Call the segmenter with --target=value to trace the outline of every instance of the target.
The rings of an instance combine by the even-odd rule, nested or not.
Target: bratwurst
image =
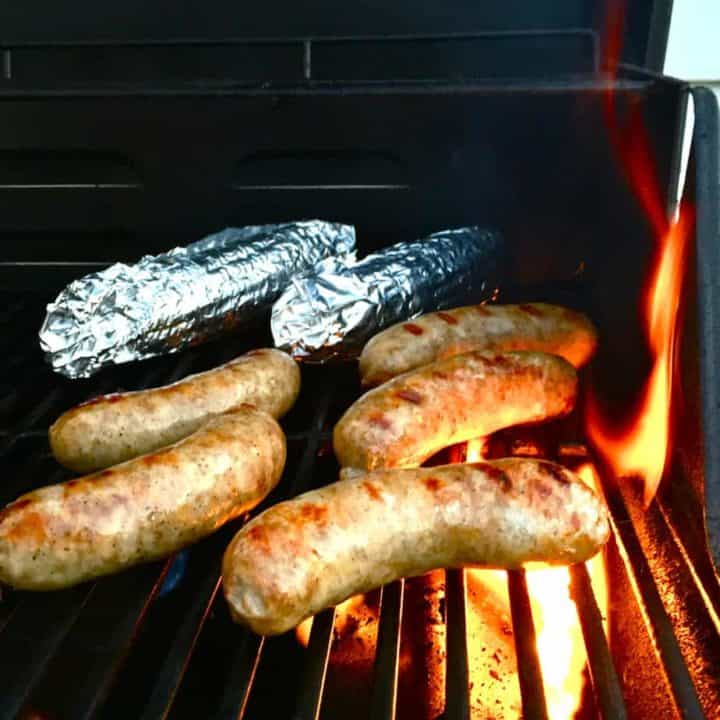
[[[77,472],[88,472],[120,463],[178,441],[201,427],[208,419],[244,403],[251,404],[277,418],[285,414],[294,404],[300,389],[300,372],[296,363],[289,355],[274,349],[261,349],[252,351],[210,371],[189,376],[173,384],[148,390],[103,396],[73,408],[63,414],[49,429],[49,439],[54,456],[61,464]]]
[[[440,360],[400,376],[366,393],[351,406],[335,426],[333,440],[336,456],[342,466],[371,470],[383,468],[415,467],[446,446],[489,434],[505,427],[539,421],[566,414],[574,407],[577,391],[577,377],[574,367],[558,356],[532,352],[512,352],[500,354],[475,351]]]
[[[500,568],[519,568],[530,562],[569,564],[585,561],[597,552],[610,533],[604,503],[570,471],[546,461],[512,458],[493,462],[352,474],[348,478],[270,508],[242,528],[226,550],[223,563],[223,589],[234,619],[264,636],[286,632],[307,617],[359,593],[363,593],[401,577],[419,575],[436,568],[472,565]]]
[[[585,315],[566,308],[542,303],[531,303],[518,305],[476,305],[431,313],[391,327],[374,336],[365,346],[360,356],[359,365],[363,386],[374,386],[400,374],[442,358],[474,350],[502,352],[514,350],[531,350],[560,355],[578,368],[586,363],[595,351],[597,344],[597,330]]]
[[[285,464],[286,444],[282,429],[271,416],[250,406],[244,406],[210,420],[199,430],[177,444],[89,476],[28,492],[0,512],[0,580],[21,589],[48,590],[65,587],[146,561],[161,558],[214,532],[219,526],[258,504],[276,486]]]

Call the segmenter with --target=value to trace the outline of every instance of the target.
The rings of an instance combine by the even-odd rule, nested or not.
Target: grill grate
[[[269,717],[263,710],[263,697],[273,696],[273,716],[312,720],[321,717],[334,631],[335,610],[322,611],[314,620],[307,650],[300,648],[291,634],[265,641],[231,622],[219,589],[221,553],[242,521],[236,521],[207,540],[165,562],[146,565],[109,578],[50,595],[4,591],[0,605],[0,672],[3,678],[0,717],[37,714],[63,718],[116,717],[196,717],[221,718]],[[81,399],[117,388],[139,388],[170,381],[225,361],[248,348],[247,339],[205,346],[181,355],[105,372],[98,380],[70,383],[53,376],[43,367],[34,336],[26,329],[38,327],[42,308],[16,303],[0,314],[0,329],[10,341],[6,367],[24,367],[26,380],[4,388],[0,397],[0,465],[4,479],[0,492],[3,504],[32,487],[65,479],[70,475],[55,465],[47,446],[46,427],[62,410]],[[336,470],[330,449],[331,423],[358,392],[351,369],[307,369],[301,400],[284,422],[288,438],[288,463],[282,483],[260,508],[333,480]],[[704,718],[700,702],[651,573],[616,485],[605,483],[617,543],[653,637],[680,714],[686,718]],[[576,603],[587,650],[595,705],[601,718],[617,720],[629,715],[585,566],[571,568],[571,597]],[[390,720],[397,715],[401,639],[407,583],[400,580],[381,589],[377,641],[368,698],[368,718]],[[444,720],[471,719],[465,571],[453,570],[445,572],[446,656]],[[516,570],[507,575],[524,719],[538,720],[548,717],[525,575]],[[255,335],[255,345],[269,340]]]

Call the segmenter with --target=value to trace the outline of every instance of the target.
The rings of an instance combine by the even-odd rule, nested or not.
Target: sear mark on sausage
[[[374,484],[369,481],[363,482],[363,487],[372,500],[379,501],[381,500],[381,495],[377,488]]]
[[[47,536],[45,518],[39,512],[30,511],[23,515],[17,523],[7,531],[6,537],[11,541],[29,539],[41,543],[46,540]]]
[[[509,368],[513,366],[514,362],[513,357],[507,354],[501,354],[494,355],[491,362],[489,358],[487,364],[489,368],[497,367],[495,368]]]
[[[251,350],[246,353],[245,353],[244,357],[253,357],[258,356],[267,355],[268,351],[267,349],[263,348],[258,348],[260,349],[255,349]]]
[[[443,487],[442,481],[438,478],[434,476],[431,476],[424,479],[423,478],[423,482],[430,492],[436,492]]]
[[[486,475],[500,486],[503,492],[510,492],[512,489],[512,482],[506,472],[496,467],[489,463],[483,462],[477,462],[469,464],[473,467],[484,472]]]
[[[422,404],[423,396],[418,392],[414,390],[410,389],[403,389],[396,392],[396,396],[407,401],[412,403],[418,405]]]
[[[272,550],[272,547],[266,528],[261,525],[256,525],[248,530],[248,535],[254,544],[261,549],[263,553],[270,554]]]
[[[439,318],[448,324],[453,325],[458,325],[458,320],[453,316],[448,313],[443,312],[439,312],[435,314]]]
[[[402,326],[406,331],[414,335],[418,336],[423,334],[424,329],[413,323],[407,323]]]
[[[553,488],[549,484],[545,483],[539,483],[536,489],[538,495],[543,501],[553,494]]]
[[[326,506],[310,503],[304,503],[299,509],[301,520],[315,523],[319,525],[323,525],[327,523],[327,517],[328,511]]]
[[[480,566],[515,569],[531,561],[565,565],[584,561],[596,553],[609,535],[607,512],[601,500],[568,470],[574,491],[568,493],[544,471],[544,461],[510,458],[490,463],[454,464],[423,469],[380,470],[367,474],[352,472],[335,484],[315,490],[268,510],[238,532],[225,553],[222,567],[223,589],[234,620],[265,636],[283,633],[322,609],[401,577],[419,576],[433,568]],[[327,526],[301,521],[302,508],[309,504],[327,507],[329,520]],[[274,552],[268,556],[249,535],[254,525],[264,525]],[[383,504],[368,501],[368,483],[382,494]],[[553,490],[548,502],[539,502],[537,488],[540,484]],[[512,492],[502,494],[499,483],[512,485]],[[511,635],[509,625],[502,623],[500,631]]]
[[[382,413],[374,413],[368,417],[368,421],[372,424],[377,426],[385,430],[389,430],[392,428],[392,424],[388,418]]]
[[[556,481],[560,484],[565,485],[571,485],[570,481],[565,473],[562,469],[553,464],[549,463],[544,463],[543,467],[550,476]]]
[[[74,479],[67,482],[62,486],[63,490],[63,496],[66,497],[70,496],[78,492],[83,490],[83,483],[78,479]]]
[[[528,304],[523,304],[518,306],[521,311],[529,315],[537,317],[542,317],[543,313],[540,309],[532,305]]]
[[[112,394],[101,395],[90,398],[89,399],[78,404],[76,407],[85,407],[95,405],[101,403],[115,403],[123,399],[124,395],[121,393],[110,393]]]
[[[10,504],[0,511],[0,525],[5,518],[9,516],[22,509],[27,507],[33,503],[33,499],[27,498],[25,499],[20,499]]]

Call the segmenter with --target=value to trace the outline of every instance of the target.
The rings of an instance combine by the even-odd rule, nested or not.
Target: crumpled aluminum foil
[[[189,245],[155,256],[146,256],[134,265],[120,263],[72,282],[47,308],[47,314],[39,334],[40,344],[54,370],[70,378],[88,377],[103,367],[177,351],[190,344],[198,343],[253,318],[259,310],[269,307],[295,276],[309,272],[324,258],[335,257],[354,259],[355,233],[352,226],[313,220],[300,222],[226,229]]]
[[[496,291],[504,262],[504,243],[498,233],[475,226],[441,231],[416,242],[396,244],[355,264],[332,259],[322,262],[313,273],[294,279],[272,308],[271,329],[276,346],[289,350],[293,355],[320,362],[334,357],[353,356],[371,335],[392,324],[428,312],[488,298]]]

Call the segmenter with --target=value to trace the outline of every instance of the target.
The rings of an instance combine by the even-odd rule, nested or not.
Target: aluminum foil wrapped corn
[[[354,354],[371,335],[392,324],[428,312],[489,298],[497,288],[502,270],[504,254],[502,238],[495,232],[477,227],[466,227],[438,232],[420,241],[397,244],[354,264],[330,259],[322,264],[312,273],[294,280],[273,306],[271,325],[275,345],[290,350],[295,356],[320,361],[331,357]]]
[[[325,258],[336,257],[348,259],[354,258],[355,238],[354,227],[314,220],[301,222],[227,229],[184,247],[156,256],[146,256],[134,265],[120,263],[72,282],[47,309],[47,314],[39,335],[46,358],[56,371],[70,378],[88,377],[103,367],[176,351],[190,344],[195,344],[243,323],[270,306],[294,277],[309,271]]]

